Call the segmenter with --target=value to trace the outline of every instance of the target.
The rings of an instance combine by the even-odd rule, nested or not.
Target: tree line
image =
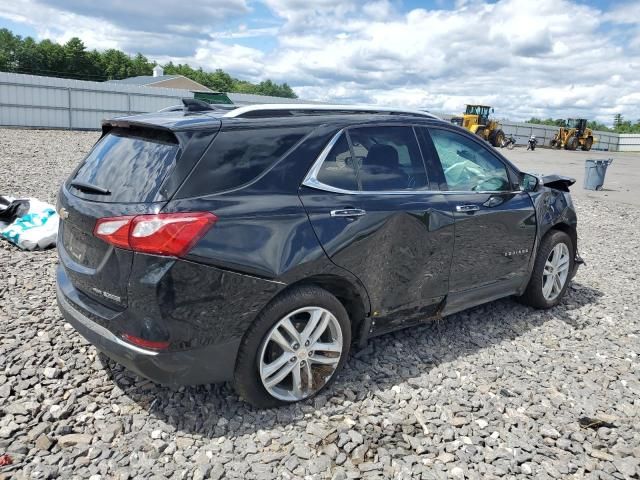
[[[31,37],[22,37],[3,27],[0,31],[0,71],[95,81],[102,81],[125,78],[142,75],[152,75],[152,70],[158,64],[139,53],[131,57],[119,49],[110,49],[102,51],[88,50],[82,41],[75,37],[62,45],[47,39],[38,42]],[[195,69],[186,64],[174,64],[170,62],[162,66],[166,75],[183,75],[215,91],[258,94],[290,98],[298,98],[287,82],[279,84],[268,79],[256,84],[235,78],[221,69],[209,73],[201,68]]]
[[[624,119],[621,114],[616,114],[614,117],[613,128],[611,128],[602,123],[595,121],[587,121],[587,127],[593,130],[613,132],[618,133],[640,133],[640,119],[633,123],[629,120]],[[554,119],[550,118],[544,119],[533,117],[526,122],[529,123],[547,125],[561,127],[567,127],[567,119]]]

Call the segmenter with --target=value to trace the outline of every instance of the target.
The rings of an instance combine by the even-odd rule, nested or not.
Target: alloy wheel
[[[278,321],[268,333],[262,343],[259,354],[259,373],[262,384],[269,394],[282,401],[297,401],[311,396],[320,390],[328,382],[335,372],[340,362],[343,348],[343,338],[341,328],[337,319],[329,310],[319,307],[306,307],[293,311]]]
[[[542,292],[546,300],[552,301],[559,296],[568,278],[570,263],[570,258],[569,249],[565,243],[557,243],[551,251],[545,263],[543,273]]]

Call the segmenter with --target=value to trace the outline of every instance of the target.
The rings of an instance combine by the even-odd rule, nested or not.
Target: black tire
[[[490,143],[495,147],[500,147],[502,146],[505,139],[505,136],[503,131],[501,130],[497,130],[492,133],[490,140]]]
[[[577,149],[579,142],[577,136],[573,136],[568,139],[566,144],[565,147],[567,150],[571,150],[573,151]]]
[[[592,147],[593,143],[593,137],[588,137],[584,142],[581,148],[582,148],[583,151],[590,151]]]
[[[555,138],[551,140],[550,145],[551,148],[559,148],[560,143]]]
[[[476,130],[476,135],[477,135],[483,140],[485,140],[484,134],[485,130],[485,127],[481,127]]]
[[[245,334],[240,346],[236,363],[234,375],[234,386],[238,394],[247,402],[258,408],[270,408],[295,403],[294,401],[284,401],[269,394],[262,383],[259,371],[259,351],[265,337],[276,323],[288,314],[300,308],[315,306],[329,310],[337,319],[341,329],[343,344],[340,360],[335,371],[329,380],[318,390],[303,400],[308,400],[327,388],[334,381],[347,358],[351,342],[351,324],[345,308],[337,298],[327,291],[321,288],[309,285],[297,287],[287,291],[270,302],[261,312]]]
[[[517,299],[522,303],[538,309],[546,309],[554,307],[562,300],[571,281],[571,274],[574,268],[574,264],[575,252],[572,240],[565,232],[557,230],[551,230],[542,240],[538,252],[528,286],[522,296]],[[546,261],[554,247],[559,243],[563,243],[568,247],[569,253],[569,273],[562,289],[555,299],[551,300],[547,300],[543,294],[542,290],[543,284],[543,273]]]

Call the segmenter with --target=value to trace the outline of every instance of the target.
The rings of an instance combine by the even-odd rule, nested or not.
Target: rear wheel
[[[568,150],[576,150],[578,146],[578,138],[575,136],[571,136],[567,141],[565,148]]]
[[[550,308],[558,304],[564,295],[568,286],[574,266],[574,248],[570,237],[563,231],[553,230],[542,239],[530,280],[526,290],[519,300],[523,303],[536,308],[545,309]]]
[[[337,298],[325,290],[314,286],[303,286],[287,292],[266,307],[246,334],[241,345],[235,370],[234,381],[237,392],[248,402],[259,408],[273,407],[311,398],[327,387],[335,378],[337,372],[343,365],[348,353],[351,341],[351,327],[346,310]]]
[[[495,147],[499,147],[503,145],[505,138],[504,132],[502,130],[498,130],[494,132],[493,133],[490,139],[491,144]]]
[[[592,147],[593,143],[593,137],[588,137],[584,142],[582,146],[582,150],[585,151],[590,151]]]

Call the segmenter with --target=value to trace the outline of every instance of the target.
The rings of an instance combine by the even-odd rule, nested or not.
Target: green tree
[[[81,76],[86,73],[88,68],[86,48],[83,42],[78,37],[72,37],[63,47],[65,62],[65,73],[71,76]]]
[[[614,115],[614,120],[613,125],[614,129],[617,129],[623,122],[623,118],[621,114],[619,113]]]
[[[100,54],[100,61],[103,73],[107,79],[123,79],[131,76],[132,66],[131,67],[132,61],[126,54],[119,50],[113,49],[108,49]]]
[[[135,76],[148,75],[152,75],[152,70],[155,65],[149,62],[149,61],[145,56],[138,52],[135,57],[131,61],[131,73]]]
[[[110,49],[100,52],[96,50],[88,51],[81,39],[73,37],[63,45],[51,41],[47,39],[37,42],[31,37],[22,38],[4,27],[0,32],[0,71],[4,71],[92,80],[124,79],[133,76],[150,75],[155,64],[139,52],[133,58],[118,49]],[[216,91],[253,93],[292,98],[296,98],[296,94],[287,83],[278,84],[268,79],[256,84],[235,78],[219,68],[210,73],[200,68],[195,69],[186,64],[174,64],[170,62],[163,66],[166,74],[182,75]]]
[[[17,64],[17,52],[22,40],[20,36],[14,34],[6,28],[2,28],[0,31],[0,70],[6,71],[10,71],[16,68]]]

